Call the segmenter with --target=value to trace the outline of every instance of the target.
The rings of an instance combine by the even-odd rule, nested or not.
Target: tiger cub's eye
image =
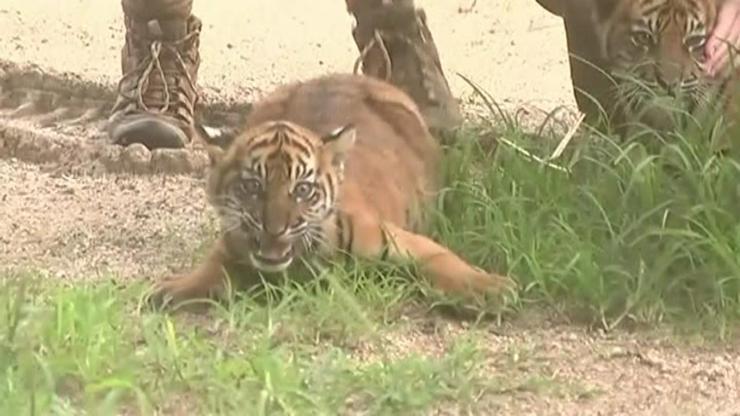
[[[300,182],[296,184],[293,190],[293,196],[298,199],[306,199],[310,197],[314,190],[314,184],[310,182],[304,182]]]
[[[631,34],[630,38],[633,44],[637,46],[645,46],[649,45],[653,43],[653,39],[652,35],[648,32],[642,31],[636,31]]]
[[[685,38],[684,41],[685,46],[690,50],[698,49],[703,47],[706,41],[706,36],[702,35],[692,35]]]
[[[684,44],[688,51],[697,62],[702,62],[706,61],[706,57],[704,49],[707,37],[703,35],[690,35],[684,39]]]
[[[261,190],[261,183],[258,179],[252,178],[246,178],[241,183],[241,188],[246,194],[253,195],[259,193]]]

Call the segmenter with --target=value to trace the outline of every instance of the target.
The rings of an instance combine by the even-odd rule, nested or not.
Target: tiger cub
[[[422,208],[437,192],[441,148],[430,133],[416,105],[404,92],[388,83],[361,75],[330,75],[278,88],[255,105],[246,119],[246,128],[230,137],[220,130],[203,127],[201,131],[207,141],[229,143],[223,151],[214,153],[207,188],[209,203],[217,210],[222,232],[204,261],[190,272],[164,279],[156,284],[157,298],[178,301],[207,296],[222,289],[226,278],[236,271],[240,279],[249,279],[258,273],[281,273],[305,256],[333,256],[343,252],[360,257],[416,262],[423,277],[441,291],[466,295],[500,294],[514,283],[509,278],[474,267],[444,246],[414,231],[423,223]]]
[[[593,21],[596,29],[601,56],[605,65],[604,69],[614,80],[613,103],[604,103],[616,106],[614,116],[623,131],[629,127],[641,124],[660,131],[671,130],[676,127],[678,118],[687,112],[694,116],[705,114],[709,115],[719,110],[733,126],[738,118],[737,107],[733,101],[737,93],[737,72],[733,65],[728,65],[725,70],[713,77],[706,74],[704,67],[706,57],[705,44],[717,21],[718,8],[721,3],[716,0],[586,0],[592,4],[582,10],[591,10]]]

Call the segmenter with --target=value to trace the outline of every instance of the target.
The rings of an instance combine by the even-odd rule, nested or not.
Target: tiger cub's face
[[[704,45],[716,19],[716,0],[594,0],[595,20],[600,36],[601,50],[608,66],[608,70],[617,83],[617,99],[645,122],[658,128],[671,127],[664,105],[675,106],[684,110],[700,101],[708,79],[701,68],[704,60]]]
[[[354,142],[355,132],[352,127],[345,127],[323,137],[291,123],[283,122],[270,122],[249,130],[236,137],[212,170],[209,180],[209,196],[220,217],[223,230],[232,250],[249,261],[256,269],[267,272],[279,272],[288,268],[297,256],[321,242],[321,225],[333,212],[342,178],[343,164],[347,153]]]

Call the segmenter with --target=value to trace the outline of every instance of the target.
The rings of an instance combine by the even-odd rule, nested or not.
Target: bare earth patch
[[[484,330],[472,332],[477,344],[483,346],[485,359],[480,365],[500,387],[496,394],[483,394],[477,406],[471,409],[457,407],[450,403],[440,414],[466,414],[470,410],[475,414],[556,415],[737,415],[740,408],[740,359],[736,348],[690,347],[668,336],[659,336],[654,333],[633,333],[619,332],[607,334],[552,322],[538,318],[535,325],[515,321],[489,331]],[[410,325],[407,331],[388,335],[382,354],[362,354],[369,360],[403,356],[410,352],[441,356],[452,342],[472,335],[465,323],[440,321],[430,333],[428,323]]]
[[[188,266],[215,230],[213,215],[205,200],[203,174],[208,159],[198,149],[176,152],[152,152],[140,147],[124,149],[108,145],[101,129],[116,73],[122,36],[119,3],[81,1],[63,8],[56,1],[7,1],[0,5],[0,33],[4,39],[2,56],[14,61],[33,60],[48,68],[82,74],[82,78],[55,78],[45,84],[8,75],[18,68],[8,63],[0,66],[0,258],[0,271],[39,269],[50,277],[74,280],[115,276],[121,279],[150,279]],[[670,337],[618,331],[607,335],[540,319],[534,324],[515,321],[494,329],[470,331],[465,324],[432,318],[410,318],[405,329],[386,334],[383,343],[357,347],[355,358],[371,361],[391,359],[413,353],[442,356],[453,340],[472,335],[485,349],[480,368],[501,386],[498,394],[484,394],[474,408],[467,409],[450,402],[434,414],[601,415],[740,415],[740,352],[737,345],[724,347],[688,346]],[[281,2],[281,14],[265,2],[222,1],[222,9],[195,2],[205,21],[203,78],[214,119],[221,108],[227,116],[237,111],[217,100],[252,99],[262,91],[287,80],[349,69],[356,54],[349,33],[350,24],[339,1],[322,0],[308,10],[300,0]],[[478,80],[497,97],[513,106],[534,103],[543,108],[572,103],[562,30],[558,21],[531,2],[479,1],[471,13],[456,12],[472,2],[467,1],[425,2],[455,92],[463,97],[470,93],[453,72],[460,71]],[[88,80],[100,81],[85,94],[64,89],[89,84]],[[531,70],[532,78],[521,73],[522,66]],[[479,66],[481,56],[489,66]],[[61,106],[69,111],[52,111]]]
[[[210,226],[205,200],[202,180],[185,176],[159,176],[145,177],[132,175],[70,176],[44,172],[37,166],[9,161],[0,164],[0,198],[3,202],[3,219],[0,223],[0,260],[5,268],[39,268],[48,270],[52,275],[70,279],[94,278],[110,273],[126,278],[156,275],[192,256],[208,236],[205,230]]]

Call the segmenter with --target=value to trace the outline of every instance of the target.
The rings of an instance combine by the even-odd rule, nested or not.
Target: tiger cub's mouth
[[[276,258],[266,257],[253,252],[250,255],[250,261],[255,268],[261,271],[269,273],[278,273],[286,270],[293,262],[293,258],[291,254]]]
[[[270,273],[278,273],[284,271],[291,265],[296,254],[295,245],[290,241],[284,238],[278,238],[273,236],[261,235],[252,237],[250,246],[248,250],[248,257],[250,262],[253,267],[260,271]]]

